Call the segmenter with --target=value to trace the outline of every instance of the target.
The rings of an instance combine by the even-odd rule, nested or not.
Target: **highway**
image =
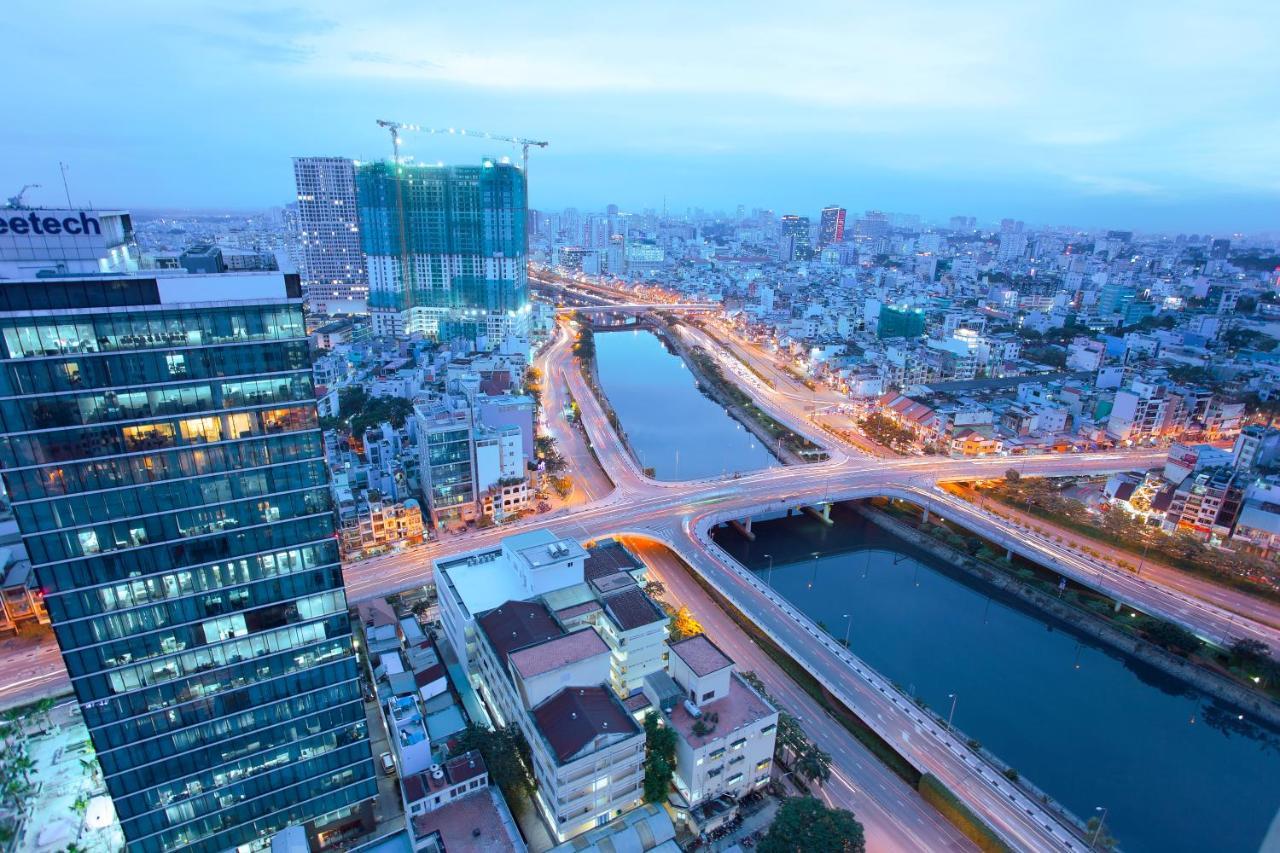
[[[616,488],[604,497],[556,513],[530,518],[499,529],[480,530],[428,546],[436,559],[495,543],[511,533],[542,527],[584,541],[623,533],[665,544],[786,647],[797,660],[831,687],[851,709],[904,753],[920,769],[939,777],[976,809],[1011,844],[1020,849],[1084,849],[1074,833],[946,733],[857,658],[833,643],[808,620],[772,593],[710,541],[708,530],[722,521],[790,507],[884,494],[927,505],[939,481],[993,477],[1012,466],[1027,476],[1110,472],[1157,464],[1160,453],[1119,453],[964,460],[931,458],[873,459],[849,453],[825,439],[833,454],[827,462],[748,473],[735,480],[663,482],[646,479],[612,430],[572,359],[563,339],[550,348],[545,367],[547,377],[559,377],[578,402],[583,426]],[[354,600],[388,594],[429,578],[420,563],[399,565],[387,561],[370,572],[363,563],[346,567],[349,596]],[[803,428],[805,418],[776,401],[761,401],[775,414]],[[1134,591],[1150,610],[1165,592],[1154,587]],[[1080,571],[1082,582],[1097,582],[1091,567]],[[1190,613],[1197,620],[1213,619],[1213,611]],[[582,467],[595,463],[579,458]]]
[[[480,529],[343,567],[349,600],[358,602],[430,582],[432,561],[498,542],[511,534],[541,527],[585,542],[610,535],[627,535],[665,545],[762,628],[918,769],[939,777],[1016,849],[1032,850],[1085,850],[1077,835],[959,743],[888,683],[716,546],[708,534],[715,525],[769,511],[877,496],[898,497],[957,519],[1014,550],[1050,564],[1082,584],[1098,588],[1143,611],[1173,619],[1208,638],[1254,636],[1279,649],[1280,632],[1217,606],[1070,552],[937,489],[939,482],[993,478],[1012,468],[1027,476],[1097,474],[1155,466],[1165,458],[1160,451],[1091,453],[1013,458],[871,458],[809,423],[803,402],[766,386],[708,337],[704,345],[721,361],[770,415],[829,450],[830,459],[807,465],[767,469],[736,477],[674,482],[648,479],[616,436],[572,357],[572,338],[563,328],[541,357],[548,430],[554,435],[583,493],[583,502],[496,528]],[[880,797],[867,787],[866,757],[844,747],[835,768],[852,788],[861,787],[891,819],[879,830],[893,849],[930,849],[953,844],[926,826],[909,827],[900,795],[887,787]],[[581,423],[599,461],[598,467],[580,433],[558,417],[569,394],[578,403]],[[0,686],[0,700],[24,688],[21,678]]]

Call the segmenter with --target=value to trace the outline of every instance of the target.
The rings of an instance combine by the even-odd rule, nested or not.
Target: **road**
[[[803,402],[775,393],[757,381],[744,384],[769,414],[828,449],[831,458],[811,465],[775,468],[726,479],[667,482],[646,478],[613,431],[573,360],[569,335],[561,334],[542,357],[552,431],[574,470],[582,473],[588,500],[497,528],[477,530],[404,551],[344,566],[348,596],[353,602],[386,595],[429,581],[431,561],[496,543],[510,534],[544,527],[584,542],[621,533],[665,544],[763,629],[917,768],[941,779],[1017,849],[1084,849],[1076,835],[917,709],[909,700],[734,561],[710,540],[709,529],[723,522],[792,507],[879,496],[896,497],[929,507],[944,505],[948,496],[935,487],[940,482],[992,478],[1013,467],[1025,476],[1053,476],[1120,471],[1157,465],[1165,454],[1151,451],[1076,454],[1012,459],[871,458],[809,424]],[[1086,585],[1098,587],[1141,610],[1181,622],[1203,636],[1255,636],[1280,649],[1280,632],[1205,602],[1190,605],[1180,593],[1117,571],[1111,572],[1010,528],[1006,522],[972,507],[947,506],[945,511],[1036,559],[1054,562],[1057,569]],[[572,429],[556,420],[564,390],[579,404],[581,424],[604,470],[604,480],[588,471],[596,464]],[[850,778],[863,772],[851,758],[837,769]],[[710,341],[712,354],[724,363],[737,361]],[[21,686],[17,680],[0,688],[0,697]],[[879,802],[890,812],[898,807],[889,800]]]
[[[1059,548],[1065,548],[1083,556],[1086,550],[1102,554],[1105,558],[1104,563],[1112,567],[1123,561],[1140,567],[1139,574],[1157,585],[1209,603],[1274,628],[1280,628],[1280,604],[1260,598],[1246,591],[1222,585],[1213,581],[1161,563],[1155,558],[1143,559],[1141,549],[1122,549],[1076,532],[998,501],[987,499],[976,493],[976,506],[1001,518],[1022,535],[1038,537],[1043,541],[1055,541]],[[958,495],[973,505],[969,495]]]
[[[740,671],[751,671],[758,675],[779,706],[799,719],[809,738],[832,756],[833,776],[823,788],[814,790],[830,805],[852,810],[865,828],[868,849],[913,851],[974,850],[974,845],[911,788],[862,745],[769,657],[695,582],[677,556],[665,547],[642,540],[627,540],[627,545],[648,566],[650,577],[664,583],[666,600],[675,606],[687,606],[707,633],[735,662]]]

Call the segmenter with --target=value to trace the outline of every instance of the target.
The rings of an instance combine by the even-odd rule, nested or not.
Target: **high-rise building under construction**
[[[477,348],[527,344],[529,303],[525,257],[526,202],[524,173],[518,167],[487,158],[478,165],[441,166],[383,162],[366,163],[357,167],[356,178],[360,230],[370,285],[370,311],[375,334],[400,335],[419,333],[440,340],[465,339]]]

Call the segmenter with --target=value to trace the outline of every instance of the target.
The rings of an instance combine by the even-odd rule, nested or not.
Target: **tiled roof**
[[[540,602],[508,601],[480,615],[476,621],[500,659],[504,660],[512,651],[563,634],[563,630],[556,622],[546,607]]]
[[[684,663],[698,676],[707,675],[732,665],[733,661],[705,636],[700,634],[669,645],[670,652],[677,654]]]
[[[640,568],[642,564],[620,543],[614,540],[599,542],[595,547],[587,550],[587,557],[584,563],[584,579],[588,581],[611,574],[630,571]]]
[[[598,686],[586,687],[568,687],[551,696],[533,711],[534,722],[561,764],[566,763],[579,754],[599,736],[638,734],[639,727],[610,689]]]
[[[594,628],[586,627],[572,633],[550,638],[541,642],[515,650],[509,654],[509,661],[518,673],[525,678],[537,676],[601,654],[607,654],[610,649]]]
[[[604,598],[604,609],[619,628],[626,631],[663,621],[668,618],[641,589],[635,586]]]

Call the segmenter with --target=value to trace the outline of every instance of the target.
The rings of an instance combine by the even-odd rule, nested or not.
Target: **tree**
[[[1020,472],[1013,468],[1008,468],[1005,473],[1005,479],[1010,483],[1018,483],[1021,478]]]
[[[526,768],[530,767],[529,748],[520,731],[513,726],[490,729],[471,723],[458,737],[453,756],[475,749],[481,753],[491,778],[499,787],[509,802],[518,802],[528,799],[533,793],[534,783]]]
[[[793,768],[797,774],[810,783],[816,783],[821,786],[830,779],[832,759],[830,755],[812,742],[808,742],[803,750],[797,757]]]
[[[1185,656],[1195,652],[1202,646],[1202,642],[1196,635],[1173,623],[1155,618],[1146,617],[1141,621],[1139,626],[1151,641],[1172,651]]]
[[[671,614],[669,607],[670,618],[669,631],[669,642],[677,642],[703,633],[702,627],[686,606],[682,606]]]
[[[644,797],[647,802],[664,802],[668,795],[671,779],[675,768],[676,734],[672,729],[662,724],[657,714],[649,711],[644,720],[644,727],[646,738],[646,752],[644,786]]]
[[[1103,825],[1100,833],[1098,830],[1102,820],[1096,815],[1089,818],[1086,825],[1086,837],[1092,840],[1091,849],[1106,851],[1115,850],[1118,841]]]
[[[829,808],[812,796],[786,799],[779,809],[768,831],[758,846],[759,853],[811,853],[817,851],[836,853],[865,853],[865,840],[863,827],[851,811]]]
[[[665,586],[661,580],[655,579],[649,579],[644,586],[644,591],[650,598],[659,598],[665,595],[666,591]]]
[[[1237,639],[1229,646],[1229,659],[1233,666],[1245,668],[1264,668],[1271,662],[1270,651],[1269,647],[1262,641],[1253,639]]]
[[[794,716],[787,712],[780,710],[775,743],[775,758],[780,760],[784,758],[788,749],[793,756],[799,756],[809,744],[807,736]]]

